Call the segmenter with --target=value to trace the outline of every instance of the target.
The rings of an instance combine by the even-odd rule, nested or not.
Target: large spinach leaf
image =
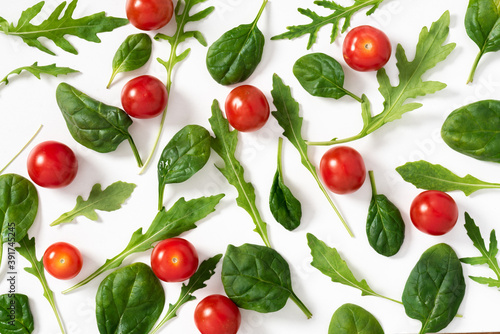
[[[332,317],[327,334],[385,334],[378,320],[370,313],[360,306],[348,303],[343,305],[336,310]]]
[[[159,280],[148,265],[139,262],[127,266],[115,271],[106,277],[101,283],[98,289],[96,297],[96,313],[98,329],[101,334],[139,334],[148,333],[152,328],[159,317],[163,309],[165,301],[165,293]]]
[[[34,329],[34,322],[29,303],[29,299],[27,295],[15,293],[17,294],[4,294],[0,296],[0,332],[3,334],[31,334]]]

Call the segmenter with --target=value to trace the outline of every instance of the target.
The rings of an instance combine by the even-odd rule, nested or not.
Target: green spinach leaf
[[[353,304],[347,303],[338,308],[333,315],[329,327],[328,334],[385,334],[378,320],[370,313],[361,307]]]
[[[34,329],[34,322],[29,303],[29,297],[23,294],[15,293],[17,294],[6,294],[0,295],[0,332],[4,334],[31,334]]]
[[[382,255],[389,257],[395,255],[400,249],[403,243],[405,235],[405,223],[399,210],[385,195],[377,193],[373,172],[369,170],[369,175],[372,188],[372,197],[370,202],[366,226],[366,231],[369,242],[373,249]]]
[[[197,125],[187,125],[177,132],[165,147],[158,162],[158,172],[159,190],[158,211],[163,207],[163,197],[165,185],[172,183],[180,183],[187,180],[204,167],[210,156],[211,150],[210,141],[211,137],[209,132],[204,127]]]
[[[483,100],[459,108],[450,113],[443,124],[441,130],[441,135],[446,144],[455,151],[479,160],[495,162],[500,162],[500,101],[496,100]]]
[[[422,327],[419,334],[431,333],[435,333],[445,328],[454,318],[463,299],[465,292],[465,282],[460,261],[452,248],[446,244],[442,243],[431,247],[423,253],[421,257],[413,269],[407,281],[403,292],[402,299],[406,314],[411,318],[422,322]]]
[[[0,79],[0,84],[3,83],[6,85],[9,83],[8,77],[15,74],[19,75],[21,72],[25,71],[32,74],[34,76],[39,79],[41,79],[41,74],[46,74],[51,75],[56,77],[59,75],[65,75],[71,73],[79,72],[79,71],[72,69],[68,67],[58,67],[54,64],[42,66],[38,65],[38,62],[34,62],[31,66],[26,66],[15,69],[10,72],[1,80]]]
[[[265,42],[265,38],[262,32],[258,29],[257,24],[266,5],[269,0],[264,0],[259,12],[257,16],[253,22],[249,24],[244,24],[232,29],[224,34],[215,42],[209,47],[206,60],[208,71],[215,81],[223,85],[230,85],[242,82],[250,77],[261,61]]]
[[[57,86],[56,95],[57,102],[70,132],[74,139],[82,145],[97,152],[104,153],[111,152],[115,150],[122,141],[128,140],[133,152],[139,167],[143,165],[137,149],[128,129],[132,123],[131,118],[121,109],[107,105],[92,98],[66,83],[62,83]]]
[[[149,266],[139,262],[124,267],[115,271],[106,277],[101,283],[98,289],[96,297],[96,315],[98,328],[101,334],[112,334],[116,333],[125,334],[137,334],[148,333],[152,328],[159,317],[163,309],[165,301],[165,294],[162,285]]]
[[[109,88],[117,74],[119,73],[131,71],[138,69],[145,65],[151,57],[152,49],[152,41],[150,36],[145,33],[141,33],[137,34],[129,35],[119,47],[114,56],[112,63],[112,74],[107,86]]]

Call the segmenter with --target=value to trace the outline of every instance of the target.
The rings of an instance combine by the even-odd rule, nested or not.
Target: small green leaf
[[[46,74],[51,75],[56,77],[59,75],[65,75],[71,73],[79,72],[79,71],[72,69],[68,67],[57,67],[56,64],[47,65],[43,66],[39,66],[37,61],[30,66],[20,67],[10,72],[1,80],[0,79],[0,84],[4,82],[6,86],[9,82],[8,77],[15,74],[19,75],[21,72],[25,71],[32,74],[34,76],[39,79],[41,79],[41,74]]]
[[[14,294],[6,294],[0,295],[0,332],[3,334],[31,334],[34,329],[34,322],[29,303],[29,297],[23,294],[16,293]]]
[[[332,317],[329,328],[328,334],[385,334],[378,320],[370,313],[360,306],[348,303],[343,305],[336,310]]]

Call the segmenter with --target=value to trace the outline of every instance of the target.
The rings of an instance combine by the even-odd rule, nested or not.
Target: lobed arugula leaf
[[[8,77],[15,74],[19,75],[21,72],[25,71],[30,73],[37,78],[41,80],[41,74],[46,74],[51,75],[56,77],[59,75],[65,75],[71,73],[79,72],[79,71],[72,69],[68,67],[57,67],[56,64],[52,64],[43,66],[39,66],[37,61],[30,66],[26,66],[15,69],[10,72],[1,80],[0,79],[0,84],[4,83],[6,86],[9,82]]]
[[[129,21],[123,18],[108,17],[104,12],[102,12],[76,19],[71,18],[77,5],[77,0],[72,0],[66,8],[66,0],[57,6],[47,19],[38,25],[34,25],[30,22],[42,11],[45,2],[42,1],[22,12],[16,27],[13,23],[9,24],[4,18],[0,17],[0,32],[9,35],[20,37],[28,45],[55,56],[55,53],[46,47],[39,39],[43,37],[53,41],[55,45],[67,52],[74,54],[79,54],[72,44],[66,39],[65,35],[73,35],[91,42],[100,43],[100,40],[97,35],[99,33],[112,31],[116,28],[126,25]]]
[[[0,295],[0,332],[4,334],[31,334],[34,330],[34,321],[29,302],[29,299],[27,295],[16,293],[12,294],[7,294]]]

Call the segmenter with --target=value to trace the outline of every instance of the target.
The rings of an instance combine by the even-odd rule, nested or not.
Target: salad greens
[[[6,294],[0,295],[0,332],[4,334],[31,334],[34,330],[34,324],[33,315],[32,315],[28,296],[22,294],[17,293],[13,294]]]
[[[328,330],[328,334],[385,334],[378,320],[370,313],[363,308],[357,305],[347,303],[338,308],[333,315]]]
[[[9,82],[8,77],[15,74],[19,75],[24,71],[30,73],[37,78],[41,80],[41,74],[46,74],[51,75],[56,77],[59,75],[65,75],[71,73],[79,72],[79,71],[72,69],[68,67],[59,67],[54,64],[47,65],[43,66],[38,65],[38,62],[34,62],[32,65],[28,66],[20,67],[11,71],[1,80],[0,79],[0,84],[4,83],[6,86]]]

